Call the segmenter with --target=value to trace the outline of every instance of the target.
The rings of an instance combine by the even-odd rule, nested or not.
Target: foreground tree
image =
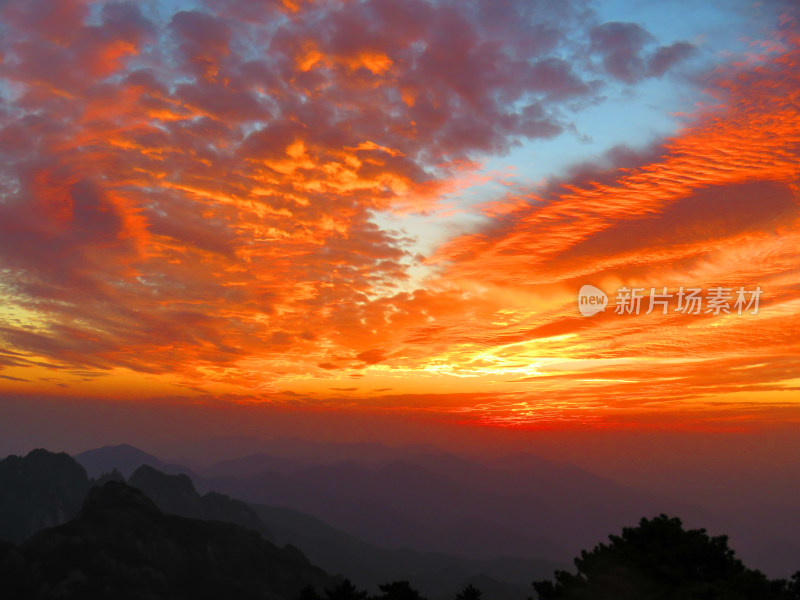
[[[482,600],[482,592],[477,588],[471,584],[469,584],[455,596],[455,600]]]
[[[379,586],[381,594],[373,597],[373,600],[426,600],[416,589],[412,588],[408,581],[395,581],[395,582],[383,584]]]
[[[301,591],[295,600],[322,600],[321,596],[320,596],[315,587],[311,585],[306,585]]]
[[[650,520],[642,519],[636,528],[624,528],[621,536],[609,536],[610,543],[597,545],[591,552],[584,551],[574,562],[578,572],[556,571],[554,581],[539,581],[532,584],[540,600],[687,600],[691,599],[720,600],[793,600],[797,597],[790,584],[783,580],[771,581],[761,572],[746,568],[729,547],[726,536],[709,537],[704,530],[684,530],[681,520],[662,515]]]
[[[326,589],[325,592],[326,600],[366,600],[367,596],[366,591],[358,590],[354,584],[348,579],[346,579],[332,589]]]

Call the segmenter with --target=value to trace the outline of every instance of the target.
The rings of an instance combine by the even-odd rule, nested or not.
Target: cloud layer
[[[667,77],[699,51],[689,40],[661,40],[637,23],[601,22],[586,2],[399,2],[255,2],[208,0],[187,11],[146,10],[142,3],[35,0],[1,4],[0,259],[2,377],[15,390],[46,388],[51,376],[63,386],[122,372],[168,381],[200,392],[224,389],[240,398],[289,398],[447,412],[496,423],[567,419],[638,419],[652,400],[665,403],[661,414],[702,409],[707,395],[792,389],[798,347],[787,331],[797,323],[798,120],[797,27],[786,12],[770,46],[749,64],[728,63],[696,79],[708,91],[709,105],[698,110],[685,130],[644,150],[620,148],[534,189],[516,190],[488,205],[478,230],[452,237],[428,258],[416,253],[413,232],[381,228],[377,214],[432,215],[442,198],[465,184],[481,160],[529,143],[570,135],[580,111],[603,102],[607,90]],[[607,313],[588,321],[575,311],[575,293],[584,281],[604,286],[760,285],[767,290],[763,312],[756,318],[623,318]],[[461,383],[438,401],[406,380],[399,395],[384,380],[417,378],[418,387],[469,376],[481,393],[469,396]],[[431,273],[422,283],[412,275],[420,268]]]

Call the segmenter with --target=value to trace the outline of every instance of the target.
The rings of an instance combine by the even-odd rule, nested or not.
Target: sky
[[[31,409],[44,423],[54,406],[176,406],[256,407],[292,414],[373,415],[399,423],[426,421],[509,430],[781,431],[800,422],[800,110],[800,10],[792,1],[645,1],[221,0],[173,1],[9,0],[0,3],[0,397],[10,429],[18,402],[45,398]],[[579,299],[583,286],[593,286],[605,309],[584,317]],[[633,289],[641,305],[626,303]],[[684,303],[691,292],[701,305]]]

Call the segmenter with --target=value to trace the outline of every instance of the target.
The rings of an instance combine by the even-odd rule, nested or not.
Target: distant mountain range
[[[725,508],[725,502],[700,506],[683,501],[677,489],[674,497],[630,488],[566,463],[558,463],[533,454],[521,453],[493,458],[456,456],[425,445],[393,447],[379,444],[314,442],[292,438],[263,441],[239,437],[208,440],[202,450],[206,456],[227,456],[226,460],[198,470],[195,481],[200,489],[215,489],[252,502],[289,507],[309,514],[372,543],[391,548],[405,547],[478,558],[512,555],[564,561],[592,543],[642,515],[677,514],[691,527],[707,527],[709,531],[728,534],[743,559],[774,576],[787,577],[800,565],[800,509],[789,501],[792,495],[754,495],[738,509]],[[404,471],[413,488],[392,485],[390,479]],[[451,485],[451,503],[439,502],[439,490]],[[448,506],[461,506],[466,514],[457,515]],[[784,484],[788,490],[798,486],[789,479]],[[421,469],[418,478],[410,467]],[[720,476],[710,471],[708,478]]]
[[[475,559],[514,556],[564,561],[608,532],[645,514],[680,514],[690,521],[702,522],[717,521],[705,511],[673,500],[642,493],[570,466],[531,457],[528,461],[517,460],[508,470],[442,453],[429,452],[382,460],[374,452],[366,463],[353,460],[331,464],[306,465],[296,459],[259,454],[212,466],[196,482],[205,489],[214,489],[253,503],[289,507],[315,516],[372,543],[391,548],[410,547],[421,550],[454,554]]]
[[[290,509],[254,504],[250,506],[221,494],[210,492],[202,496],[196,492],[190,479],[184,475],[166,475],[146,465],[136,470],[128,482],[145,492],[164,512],[191,517],[222,520],[248,526],[280,545],[292,545],[302,550],[311,561],[329,572],[346,575],[366,588],[376,590],[379,584],[394,580],[409,580],[427,595],[452,597],[455,592],[471,582],[482,581],[484,586],[492,588],[497,598],[524,598],[530,591],[530,581],[536,577],[545,577],[564,565],[548,560],[503,558],[491,560],[471,560],[439,553],[424,553],[408,549],[388,550],[345,533],[312,516]]]
[[[669,506],[669,501],[642,494],[576,468],[525,455],[498,464],[416,449],[403,456],[375,451],[367,460],[309,465],[309,458],[258,453],[216,464],[198,474],[127,445],[106,447],[77,455],[94,477],[73,457],[37,449],[24,457],[10,456],[0,462],[0,541],[0,581],[0,597],[5,599],[106,598],[268,598],[276,600],[318,600],[323,589],[327,600],[367,600],[343,578],[347,577],[375,593],[380,583],[407,581],[431,600],[451,600],[469,583],[483,590],[487,600],[521,600],[530,596],[532,580],[549,580],[554,570],[569,569],[563,561],[537,557],[534,552],[564,552],[550,540],[573,543],[581,526],[600,527],[593,519],[606,523],[607,531],[619,531],[614,519]],[[408,584],[394,584],[369,600],[410,600]],[[352,520],[352,530],[364,529],[366,536],[352,535],[335,526],[335,519]],[[800,579],[797,583],[775,582],[776,590],[796,589],[800,594]],[[454,553],[424,549],[431,543],[453,546]],[[680,561],[692,561],[676,546],[668,551]],[[396,542],[392,546],[377,544],[372,538],[383,536]],[[404,538],[420,543],[413,549],[395,544]],[[516,558],[497,549],[519,547]],[[235,499],[212,488],[240,496],[249,502]],[[141,459],[172,471],[166,473]],[[773,585],[756,572],[763,585]]]
[[[127,484],[141,491],[164,513],[188,518],[235,524],[259,533],[262,538],[282,546],[299,548],[313,562],[329,572],[346,575],[366,588],[376,591],[378,584],[396,580],[408,580],[431,598],[451,598],[468,583],[479,583],[498,600],[520,600],[530,595],[530,582],[535,578],[547,577],[556,569],[566,565],[552,561],[523,558],[498,558],[490,560],[473,560],[441,553],[421,552],[409,549],[388,550],[343,532],[314,517],[292,509],[245,503],[216,492],[198,493],[186,474],[166,474],[148,465],[140,465],[130,473]],[[14,522],[30,524],[12,536],[4,535],[4,539],[19,543],[41,528],[66,523],[78,513],[80,501],[75,499],[99,479],[90,480],[83,467],[68,455],[36,450],[24,458],[10,457],[0,462],[0,473],[14,472],[16,479],[0,478],[0,502],[10,506],[10,498],[24,498],[26,502],[18,502]],[[152,456],[128,446],[123,448],[112,447],[87,454],[91,459],[117,472],[116,476],[103,473],[98,481],[124,479],[113,457],[124,458],[119,464],[129,472],[137,458]],[[38,489],[48,482],[46,494],[36,495],[25,487],[28,481],[37,483]],[[66,511],[61,496],[73,500]],[[103,456],[107,451],[112,458]]]
[[[74,457],[84,468],[90,478],[97,478],[116,469],[126,478],[130,477],[136,469],[143,465],[148,465],[164,473],[173,474],[190,474],[192,470],[180,465],[167,463],[152,455],[128,444],[121,444],[112,446],[106,446],[82,452]]]
[[[643,516],[663,513],[680,515],[689,526],[703,526],[714,532],[726,532],[744,559],[774,576],[789,576],[800,562],[800,512],[793,506],[780,506],[780,498],[772,497],[739,511],[709,510],[667,496],[635,490],[566,463],[558,463],[536,455],[522,453],[494,458],[457,456],[423,445],[393,447],[380,444],[315,442],[290,438],[264,441],[248,438],[226,438],[206,442],[205,454],[226,457],[224,461],[189,469],[174,461],[165,461],[126,445],[98,449],[77,456],[94,476],[117,465],[129,475],[141,464],[148,464],[168,473],[188,473],[200,491],[217,491],[257,504],[286,507],[312,516],[367,542],[390,549],[408,548],[475,559],[490,559],[507,556],[563,562],[612,531]],[[239,459],[230,456],[241,451]]]

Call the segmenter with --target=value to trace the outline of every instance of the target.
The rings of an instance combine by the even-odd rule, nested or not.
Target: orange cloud
[[[380,226],[379,213],[429,215],[447,195],[478,179],[475,158],[507,151],[520,140],[547,140],[569,129],[562,107],[598,101],[602,83],[580,66],[595,59],[611,78],[631,83],[665,75],[693,52],[685,41],[662,47],[640,27],[600,27],[570,2],[532,17],[521,2],[499,12],[480,4],[473,13],[421,0],[405,3],[248,3],[235,0],[210,0],[204,10],[181,11],[162,21],[135,4],[103,4],[91,18],[84,3],[64,2],[60,14],[71,33],[34,13],[48,3],[38,0],[28,8],[12,3],[1,10],[9,25],[0,74],[14,86],[14,110],[2,114],[3,202],[0,206],[0,335],[10,350],[0,355],[3,386],[105,390],[138,374],[158,388],[252,399],[292,391],[324,404],[331,389],[346,391],[353,402],[382,409],[437,411],[444,417],[499,424],[663,422],[758,412],[737,394],[764,394],[761,411],[784,414],[780,398],[795,398],[797,342],[786,332],[798,324],[798,106],[797,42],[787,25],[780,43],[765,46],[763,61],[718,69],[703,82],[715,100],[670,139],[640,152],[615,150],[596,164],[579,165],[564,178],[482,204],[482,225],[470,234],[454,235],[428,258],[416,252],[414,233]],[[761,285],[766,293],[758,316],[618,316],[609,311],[588,321],[576,313],[575,293],[587,281],[611,291],[618,286]],[[582,34],[593,42],[576,51],[572,39]]]

